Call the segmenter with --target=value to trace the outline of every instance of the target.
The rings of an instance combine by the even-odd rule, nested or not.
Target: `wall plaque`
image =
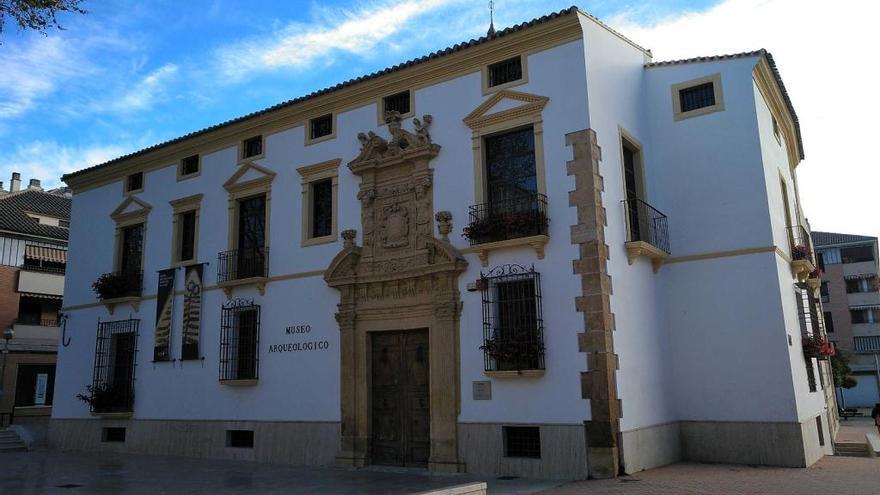
[[[491,381],[473,381],[473,400],[491,400]]]

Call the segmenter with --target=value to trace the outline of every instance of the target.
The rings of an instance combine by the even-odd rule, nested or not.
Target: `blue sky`
[[[23,179],[40,178],[47,186],[58,186],[60,175],[436,50],[484,34],[488,23],[487,0],[358,0],[319,2],[170,1],[86,1],[87,16],[61,16],[65,30],[42,36],[7,25],[0,46],[0,178],[7,187],[11,171],[21,171]],[[823,129],[829,118],[852,119],[838,109],[817,103],[826,81],[817,80],[816,61],[822,58],[827,79],[827,57],[837,57],[842,69],[852,73],[854,65],[834,52],[836,36],[850,49],[864,44],[864,57],[875,58],[869,49],[870,18],[877,18],[877,3],[869,0],[842,0],[840,9],[820,11],[815,3],[799,0],[653,0],[649,2],[597,0],[577,4],[652,50],[657,60],[765,48],[774,52],[801,118],[812,174],[801,183],[803,194],[816,198],[828,186],[812,157],[840,162],[840,157],[826,142],[832,129]],[[497,27],[501,28],[568,7],[573,1],[495,0]],[[880,219],[867,228],[821,216],[821,229],[847,228],[866,233],[880,234]],[[858,6],[865,15],[841,17],[839,33],[827,28],[847,12],[846,3]],[[820,44],[813,27],[831,36]]]

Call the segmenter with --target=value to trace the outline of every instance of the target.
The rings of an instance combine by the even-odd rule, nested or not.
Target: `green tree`
[[[63,29],[56,17],[58,13],[69,12],[83,14],[87,11],[80,7],[84,0],[0,0],[0,34],[2,34],[7,17],[12,19],[20,29],[35,30],[45,35],[47,30],[51,28]]]
[[[847,353],[838,349],[835,354],[831,357],[830,362],[832,370],[832,374],[835,387],[849,389],[854,388],[858,383],[852,375],[852,371],[849,365],[850,361],[850,355]]]

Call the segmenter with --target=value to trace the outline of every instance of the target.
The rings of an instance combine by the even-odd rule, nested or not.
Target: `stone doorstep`
[[[466,484],[434,490],[419,492],[413,495],[486,495],[487,491],[487,484],[484,482],[478,482],[474,483]]]

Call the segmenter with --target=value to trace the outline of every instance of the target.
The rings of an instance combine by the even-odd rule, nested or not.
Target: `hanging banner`
[[[186,360],[200,359],[199,343],[200,337],[200,325],[202,305],[203,264],[186,266],[184,285],[183,328],[182,336],[183,340],[181,359]]]
[[[154,361],[166,361],[170,360],[170,336],[173,316],[174,286],[176,269],[172,268],[158,271],[158,283],[156,313],[155,341],[154,348]]]

